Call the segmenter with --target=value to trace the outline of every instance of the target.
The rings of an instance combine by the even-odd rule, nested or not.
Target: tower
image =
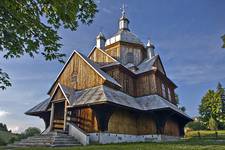
[[[147,54],[147,58],[150,59],[155,56],[155,50],[154,52],[155,47],[154,46],[149,39],[148,42],[146,46]]]
[[[102,49],[104,49],[106,40],[105,37],[101,31],[96,38],[96,47]]]

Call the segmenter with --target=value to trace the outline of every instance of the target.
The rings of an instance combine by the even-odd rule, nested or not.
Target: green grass
[[[39,147],[23,148],[18,148],[15,150],[225,150],[225,131],[217,131],[218,133],[218,138],[215,138],[215,131],[191,131],[187,133],[186,137],[189,137],[186,139],[175,142],[166,142],[150,143],[152,142],[146,143],[130,143],[116,144],[98,145],[80,146],[76,147],[58,148],[48,148],[44,147],[44,148]],[[9,135],[5,133],[0,133],[0,137],[4,137],[8,136],[8,140],[13,135]],[[202,138],[198,138],[198,132],[200,132]],[[4,147],[0,147],[0,149],[4,149]],[[6,134],[6,136],[3,135]]]
[[[19,148],[15,150],[224,150],[225,148],[225,139],[224,141],[220,140],[200,139],[193,138],[195,139],[184,140],[176,142],[153,143],[133,143],[127,144],[129,143],[123,144],[117,144],[99,145],[81,146],[77,147],[59,148],[53,148],[55,149],[49,148]]]
[[[200,133],[200,137],[203,138],[215,138],[224,139],[225,137],[225,130],[212,131],[208,130],[201,130],[199,131],[190,131],[186,133],[185,137],[189,138],[198,137],[199,137],[199,133]],[[216,131],[217,133],[217,138],[216,135]]]

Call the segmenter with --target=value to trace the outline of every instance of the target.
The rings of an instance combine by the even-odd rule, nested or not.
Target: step
[[[75,144],[54,144],[50,146],[53,147],[70,147],[77,146],[81,146],[81,144],[79,143]]]
[[[13,144],[9,145],[9,147],[37,147],[35,146],[44,147],[63,147],[76,146],[81,145],[75,138],[69,135],[64,132],[51,132],[49,133],[44,135],[40,135],[27,138]]]

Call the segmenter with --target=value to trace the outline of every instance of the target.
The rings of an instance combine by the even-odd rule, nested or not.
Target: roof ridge
[[[85,57],[82,53],[78,52],[76,53],[82,58],[83,58],[84,61],[92,67],[92,69],[94,69],[103,79],[108,81],[114,84],[115,85],[119,86],[120,87],[122,86],[113,78],[102,70],[101,70],[99,65],[94,62],[86,56]]]
[[[103,50],[101,48],[97,48],[95,45],[94,47],[88,55],[87,57],[89,58],[93,51],[96,49],[100,50],[102,52],[112,59],[116,62],[119,62],[111,56]]]

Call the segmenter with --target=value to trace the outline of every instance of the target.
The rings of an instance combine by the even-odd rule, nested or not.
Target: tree
[[[225,35],[222,36],[223,44],[222,48],[225,48]]]
[[[208,125],[208,127],[212,126],[210,125],[213,121],[211,120],[214,119],[214,120],[218,126],[218,127],[223,128],[225,120],[225,115],[222,110],[223,110],[223,104],[221,98],[221,93],[217,91],[218,92],[214,92],[213,90],[208,90],[206,94],[203,97],[201,101],[201,103],[199,107],[199,114],[201,115],[201,119],[203,122],[204,123]]]
[[[28,128],[22,133],[25,138],[28,137],[36,135],[39,135],[41,132],[42,131],[38,128],[34,127],[30,127]]]
[[[191,129],[195,131],[199,130],[203,130],[208,129],[206,127],[202,122],[198,121],[191,121],[193,122],[189,122],[186,126],[186,127]]]
[[[56,59],[60,62],[64,62],[63,59],[66,55],[59,52],[62,45],[60,42],[61,37],[58,34],[58,29],[61,27],[75,31],[77,28],[80,22],[84,24],[88,24],[92,23],[94,16],[97,11],[97,7],[93,0],[74,0],[60,1],[48,0],[50,1],[42,0],[35,0],[37,1],[29,0],[17,1],[1,0],[0,7],[0,50],[3,54],[3,57],[7,59],[11,58],[20,57],[26,54],[33,57],[37,54],[42,54],[46,60],[52,60]],[[4,90],[7,86],[11,86],[8,74],[0,69],[0,88]]]
[[[9,80],[10,79],[7,73],[1,71],[3,70],[0,68],[0,89],[4,90],[7,86],[11,86],[11,84]]]
[[[8,129],[6,124],[0,123],[0,131],[4,131],[8,132]]]
[[[185,106],[181,106],[180,103],[179,97],[178,94],[175,94],[175,99],[176,103],[178,106],[178,108],[184,112],[186,111],[186,110]]]
[[[217,123],[213,117],[212,116],[209,120],[209,129],[212,130],[217,130],[218,128],[218,127]]]
[[[217,92],[223,90],[222,84],[219,82],[218,81],[217,88]]]

